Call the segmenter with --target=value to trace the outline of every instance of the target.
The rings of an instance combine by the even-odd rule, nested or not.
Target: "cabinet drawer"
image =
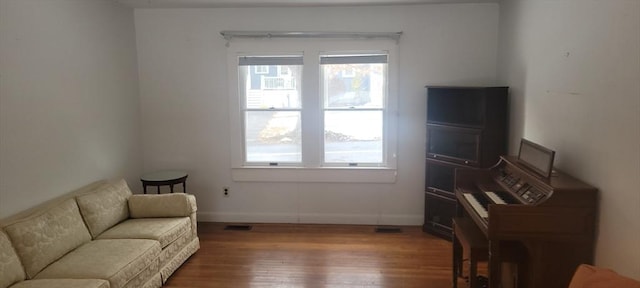
[[[477,129],[454,127],[449,127],[431,124],[427,126],[427,154],[429,158],[443,160],[473,166],[477,166],[480,161],[481,130]]]

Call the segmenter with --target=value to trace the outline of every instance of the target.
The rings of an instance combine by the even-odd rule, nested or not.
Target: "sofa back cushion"
[[[0,231],[0,288],[5,288],[10,286],[14,283],[21,281],[25,279],[25,274],[19,259],[8,237],[4,232]]]
[[[51,207],[38,213],[9,225],[4,228],[10,238],[13,245],[23,264],[27,277],[31,279],[46,266],[55,261],[70,251],[83,244],[90,241],[91,237],[87,229],[79,212],[75,199],[68,199],[58,204]]]
[[[106,230],[129,218],[129,213],[127,201],[132,194],[124,179],[111,183],[106,183],[87,193],[77,196],[77,202],[85,222],[93,238],[95,238]]]

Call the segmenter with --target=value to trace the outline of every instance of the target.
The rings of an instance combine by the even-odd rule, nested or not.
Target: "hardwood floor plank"
[[[179,268],[164,286],[172,288],[225,287],[241,288],[246,287],[304,287],[311,288],[320,287],[345,288],[349,287],[376,288],[388,287],[427,288],[451,288],[451,243],[422,232],[420,227],[400,227],[403,233],[374,233],[375,226],[357,225],[258,224],[252,224],[252,230],[246,231],[224,230],[225,223],[204,223],[199,223],[199,233],[201,249]],[[466,287],[466,283],[460,279],[458,287]]]

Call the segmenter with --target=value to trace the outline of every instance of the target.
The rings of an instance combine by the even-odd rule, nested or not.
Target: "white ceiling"
[[[438,3],[469,3],[498,2],[501,0],[114,0],[129,6],[136,8],[207,8],[228,7],[266,7],[289,6],[336,6],[359,5],[400,5],[415,4]]]

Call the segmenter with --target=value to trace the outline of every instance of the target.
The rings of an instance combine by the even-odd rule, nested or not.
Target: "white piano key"
[[[486,209],[479,203],[473,195],[473,194],[468,193],[464,193],[463,195],[472,207],[480,217],[484,218],[488,218],[488,213]]]
[[[495,193],[490,191],[485,192],[485,193],[494,203],[499,204],[506,204],[506,202],[499,196]]]

